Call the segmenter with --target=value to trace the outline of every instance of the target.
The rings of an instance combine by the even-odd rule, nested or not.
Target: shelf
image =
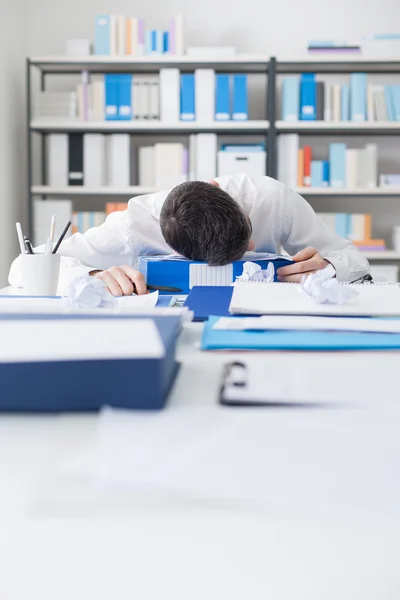
[[[398,187],[354,188],[356,189],[336,188],[325,187],[321,188],[303,187],[301,188],[296,188],[296,192],[303,196],[377,196],[400,196],[400,188]]]
[[[89,132],[134,132],[146,134],[163,133],[178,133],[186,134],[192,132],[218,132],[233,133],[237,132],[244,133],[261,133],[265,134],[269,127],[268,121],[237,121],[215,122],[208,124],[202,124],[194,122],[178,122],[174,124],[166,124],[159,121],[107,121],[101,122],[85,121],[81,121],[74,119],[62,119],[43,118],[32,120],[30,124],[31,131],[52,132],[86,131]]]
[[[76,73],[85,70],[92,72],[116,71],[121,72],[156,72],[165,67],[177,67],[183,70],[190,70],[203,67],[234,72],[240,71],[266,73],[269,65],[269,57],[261,54],[241,54],[230,57],[171,56],[158,55],[140,57],[124,56],[86,56],[82,57],[68,56],[61,56],[47,57],[41,56],[29,58],[30,64],[38,67],[45,73]]]
[[[385,260],[400,261],[400,253],[392,250],[385,251],[362,251],[362,255],[370,261],[381,261]]]
[[[289,133],[328,134],[326,133],[345,135],[349,134],[370,135],[383,135],[398,134],[400,131],[400,122],[355,122],[347,121],[343,122],[323,121],[305,121],[289,122],[280,120],[276,122],[276,128],[278,132]]]
[[[159,191],[159,188],[146,187],[140,186],[132,186],[121,188],[108,187],[106,186],[96,188],[92,188],[84,186],[55,187],[51,186],[31,186],[31,193],[34,195],[44,195],[49,196],[53,195],[62,196],[115,196],[113,195],[133,196],[150,194]]]
[[[400,57],[378,58],[370,57],[359,54],[344,55],[314,54],[311,53],[301,57],[277,59],[277,74],[310,72],[325,73],[348,73],[360,71],[370,73],[400,73]]]

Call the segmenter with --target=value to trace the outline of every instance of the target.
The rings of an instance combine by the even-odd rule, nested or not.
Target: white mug
[[[22,268],[22,277],[23,285],[26,295],[39,296],[56,296],[58,286],[60,267],[60,254],[24,254],[20,256]]]

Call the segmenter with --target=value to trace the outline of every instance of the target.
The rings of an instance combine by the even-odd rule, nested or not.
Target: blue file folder
[[[244,121],[248,119],[248,82],[247,75],[243,74],[233,75],[233,91],[232,112],[232,116],[233,120],[240,121]]]
[[[312,120],[316,120],[317,90],[315,76],[315,74],[307,73],[301,75],[300,92],[300,119],[309,121]]]
[[[119,75],[111,74],[104,74],[105,96],[105,120],[118,120],[119,118],[118,112],[119,100]]]
[[[291,350],[324,351],[373,350],[389,350],[400,349],[400,334],[388,334],[357,332],[294,331],[235,331],[213,330],[213,325],[220,318],[212,315],[204,327],[201,346],[203,350]]]
[[[180,88],[181,86],[180,103],[180,119],[183,121],[195,121],[195,78],[193,74],[182,74],[181,77]]]
[[[229,306],[231,301],[233,290],[233,286],[199,286],[192,289],[184,305],[190,309],[194,314],[193,321],[206,321],[210,315],[231,316],[229,312]]]
[[[152,316],[165,348],[165,355],[160,358],[110,359],[96,360],[76,360],[32,362],[0,363],[0,411],[15,412],[45,412],[96,411],[106,404],[114,407],[144,410],[158,410],[164,406],[178,370],[178,364],[175,357],[176,343],[181,326],[180,317],[172,316],[156,317]],[[45,319],[57,320],[64,319],[98,319],[102,315],[56,315],[0,314],[0,320],[16,319],[20,320]],[[125,319],[144,318],[131,316],[118,315],[110,317],[105,315],[102,319]]]
[[[216,88],[215,93],[215,121],[225,121],[230,120],[230,76],[223,74],[217,74],[215,80],[215,84]]]
[[[95,34],[95,41],[94,45],[95,55],[110,55],[110,15],[102,14],[104,15],[96,15]]]

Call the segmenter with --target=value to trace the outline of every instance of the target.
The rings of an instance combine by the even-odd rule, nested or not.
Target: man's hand
[[[330,263],[319,254],[315,248],[308,247],[296,254],[293,258],[294,264],[288,266],[282,267],[277,270],[278,280],[284,282],[300,282],[303,276],[324,268]]]
[[[126,265],[124,265],[119,267],[115,266],[103,271],[92,271],[90,274],[94,277],[101,279],[105,284],[113,296],[127,296],[132,295],[133,292],[139,295],[143,295],[147,293],[147,289],[143,275],[138,271]]]

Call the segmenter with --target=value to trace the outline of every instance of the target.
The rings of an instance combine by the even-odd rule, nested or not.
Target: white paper
[[[269,263],[267,269],[263,270],[259,264],[250,261],[246,261],[243,265],[243,270],[242,275],[236,278],[236,281],[240,281],[244,282],[249,281],[255,281],[267,283],[273,283],[275,275],[275,270],[274,266],[272,262]]]
[[[356,288],[342,286],[335,277],[335,268],[330,264],[323,269],[302,277],[301,282],[301,289],[304,293],[313,298],[318,304],[345,304],[358,295],[358,292]]]
[[[285,316],[277,315],[275,316],[249,317],[242,318],[238,317],[225,317],[221,318],[214,324],[213,329],[218,330],[243,331],[250,330],[259,330],[296,331],[300,330],[315,331],[369,332],[374,333],[400,333],[400,319],[375,319],[358,317],[356,318],[327,317],[321,316],[317,317],[309,316]]]
[[[72,360],[149,358],[161,358],[165,353],[161,338],[155,323],[150,319],[92,319],[88,320],[76,319],[62,319],[36,319],[28,321],[15,319],[0,321],[0,362],[30,362]]]
[[[357,285],[349,287],[356,289],[358,293],[356,297],[351,298],[346,304],[333,304],[317,303],[314,298],[309,296],[302,291],[301,284],[289,283],[277,283],[265,284],[254,282],[243,283],[239,282],[235,284],[229,311],[233,314],[252,314],[263,315],[274,314],[287,315],[376,316],[400,316],[400,287],[396,285]],[[346,287],[346,284],[338,284]]]

